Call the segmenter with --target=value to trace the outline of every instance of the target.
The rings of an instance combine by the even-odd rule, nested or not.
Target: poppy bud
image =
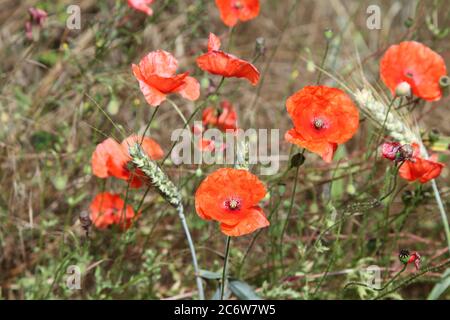
[[[433,129],[429,132],[428,137],[429,139],[432,144],[436,143],[439,139],[440,137],[440,133],[437,129]]]
[[[400,249],[399,258],[400,262],[404,264],[407,264],[410,258],[410,254],[409,250],[403,249],[401,251]]]
[[[404,24],[406,28],[410,28],[413,25],[414,21],[411,17],[409,17],[405,20]]]
[[[79,218],[80,224],[86,235],[87,237],[89,234],[89,229],[92,223],[88,212],[87,211],[83,211],[79,214]]]
[[[324,32],[324,36],[327,41],[330,41],[332,39],[333,35],[333,31],[330,29],[326,29]]]
[[[409,190],[407,190],[403,192],[401,198],[403,203],[406,205],[410,204],[414,196],[413,192]]]
[[[442,76],[439,81],[439,84],[443,92],[443,95],[447,96],[449,92],[450,84],[450,78],[447,76]]]
[[[257,55],[264,55],[265,53],[266,48],[265,47],[265,38],[263,37],[258,37],[256,40],[255,50],[256,54]]]
[[[400,83],[399,83],[396,88],[395,91],[395,95],[398,97],[407,97],[411,96],[411,87],[409,83],[405,81],[404,81]]]
[[[301,153],[297,153],[291,158],[290,165],[291,169],[292,168],[301,166],[304,163],[305,159],[304,155]]]

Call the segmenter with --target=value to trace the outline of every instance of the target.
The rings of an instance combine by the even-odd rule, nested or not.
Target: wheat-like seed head
[[[409,127],[398,114],[389,109],[386,105],[375,98],[369,89],[363,88],[365,89],[357,89],[354,94],[354,96],[359,105],[370,117],[377,126],[382,127],[384,124],[387,131],[393,138],[402,143],[420,142],[421,140]]]
[[[181,203],[181,196],[179,191],[172,181],[169,178],[160,167],[143,152],[142,149],[138,143],[134,145],[129,147],[129,153],[132,159],[133,164],[142,171],[149,180],[149,182],[152,186],[156,188],[163,198],[173,206],[178,208]]]

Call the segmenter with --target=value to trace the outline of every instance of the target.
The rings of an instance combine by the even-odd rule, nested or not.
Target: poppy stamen
[[[225,203],[225,207],[230,210],[233,211],[239,210],[241,206],[240,200],[232,198],[233,199],[226,200]]]

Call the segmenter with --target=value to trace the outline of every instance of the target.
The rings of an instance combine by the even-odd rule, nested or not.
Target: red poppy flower
[[[219,50],[221,45],[220,39],[214,34],[210,33],[208,43],[208,52],[197,58],[197,63],[199,68],[212,74],[219,75],[226,77],[230,77],[245,78],[254,85],[258,83],[260,74],[256,67],[250,63],[235,56]]]
[[[251,20],[258,16],[260,8],[259,0],[216,0],[216,4],[220,12],[220,16],[225,25],[231,27],[237,24],[238,20],[245,21]]]
[[[139,11],[141,11],[148,15],[149,16],[153,15],[153,11],[150,7],[149,5],[153,3],[154,0],[128,0],[128,5],[133,8]]]
[[[121,229],[127,229],[131,226],[132,220],[136,217],[133,208],[128,204],[124,210],[125,203],[123,199],[117,194],[105,192],[97,195],[92,202],[90,206],[90,216],[91,220],[96,227],[100,229],[104,229],[114,224],[119,225]]]
[[[412,159],[405,161],[399,170],[399,175],[406,180],[410,181],[414,181],[418,180],[420,183],[425,183],[439,176],[441,172],[445,165],[443,163],[437,162],[437,156],[433,155],[430,159],[425,159],[420,157],[420,149],[417,143],[412,143],[413,151],[413,155]]]
[[[286,104],[288,112],[294,123],[294,128],[285,133],[285,139],[290,142],[298,145],[320,155],[327,162],[331,162],[335,151],[338,145],[348,141],[357,131],[359,124],[359,115],[358,110],[348,96],[340,89],[323,86],[307,86],[288,98]]]
[[[442,57],[431,49],[420,43],[413,41],[406,41],[396,45],[392,45],[385,53],[380,64],[380,70],[381,78],[394,95],[397,88],[400,84],[405,82],[409,84],[414,95],[423,99],[431,101],[438,100],[442,97],[442,91],[439,84],[439,79],[447,74],[445,63]]]
[[[225,133],[228,130],[237,130],[237,114],[234,108],[230,102],[225,100],[220,103],[220,113],[221,114],[217,115],[217,110],[213,107],[209,107],[204,110],[202,116],[202,121],[204,126],[210,125],[216,127]]]
[[[106,178],[111,176],[128,181],[131,177],[130,187],[135,188],[139,188],[145,179],[138,169],[133,172],[129,169],[128,164],[131,160],[128,149],[131,145],[141,142],[142,138],[134,135],[126,139],[120,144],[113,139],[109,138],[97,145],[91,160],[93,174],[100,178]],[[162,158],[164,154],[160,146],[152,139],[145,136],[142,144],[142,148],[154,161]]]
[[[202,219],[219,221],[222,233],[231,236],[239,236],[248,234],[260,228],[269,226],[269,222],[257,203],[266,195],[266,189],[264,185],[256,176],[245,170],[234,169],[230,168],[222,168],[209,175],[200,185],[195,194],[195,200],[196,212]]]
[[[145,97],[146,101],[152,106],[158,106],[165,100],[167,95],[173,93],[178,93],[185,98],[192,101],[197,100],[200,94],[200,87],[198,81],[194,78],[188,76],[189,72],[179,74],[175,74],[178,66],[178,61],[168,52],[161,50],[151,52],[140,61],[139,65],[132,64],[132,69],[135,76],[139,82],[140,88]]]

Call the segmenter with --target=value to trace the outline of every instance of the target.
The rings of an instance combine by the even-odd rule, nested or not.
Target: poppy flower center
[[[243,8],[243,6],[241,2],[239,1],[235,1],[233,5],[233,8],[237,10],[239,10]]]
[[[231,198],[225,201],[225,207],[230,210],[233,211],[239,210],[241,207],[241,201],[239,199],[233,198]]]
[[[319,130],[323,128],[325,125],[325,123],[323,119],[319,118],[315,118],[313,121],[313,125],[315,129]]]

